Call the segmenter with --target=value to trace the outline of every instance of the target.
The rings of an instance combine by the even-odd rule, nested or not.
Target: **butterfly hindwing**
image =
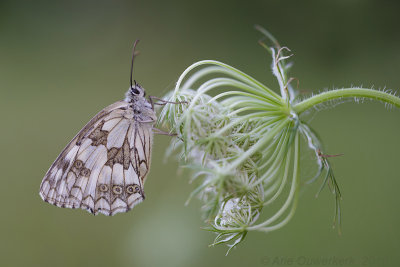
[[[102,213],[108,215],[113,215],[119,212],[125,212],[144,199],[143,184],[149,169],[152,138],[152,125],[149,121],[143,122],[132,117],[132,112],[125,101],[120,101],[102,110],[84,127],[62,152],[50,168],[43,180],[40,189],[42,199],[54,205],[61,207],[85,209],[94,214]],[[153,115],[152,110],[148,110],[149,115]]]

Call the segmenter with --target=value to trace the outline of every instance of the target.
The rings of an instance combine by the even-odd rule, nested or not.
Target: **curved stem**
[[[291,188],[288,197],[282,207],[271,217],[262,223],[257,225],[252,226],[247,228],[247,230],[256,230],[260,231],[269,232],[273,230],[278,229],[285,225],[292,217],[297,206],[298,195],[299,181],[299,165],[300,151],[299,134],[297,133],[295,137],[294,150],[293,178]],[[272,223],[278,219],[290,206],[293,205],[287,216],[280,222],[273,226],[268,226]],[[289,150],[288,155],[291,155],[292,146]]]
[[[278,100],[282,99],[279,95],[263,84],[250,76],[231,66],[224,63],[213,60],[204,60],[195,63],[190,66],[181,74],[175,87],[174,93],[177,94],[177,93],[181,87],[181,84],[186,75],[192,70],[202,65],[210,64],[211,65],[216,65],[222,67],[220,71],[233,76],[237,78],[242,81],[243,81],[257,89],[265,91],[270,95],[274,97]]]
[[[368,98],[384,102],[395,106],[400,108],[400,98],[392,94],[381,91],[371,89],[357,88],[347,88],[345,89],[340,89],[324,92],[317,95],[311,97],[301,102],[294,105],[293,108],[296,113],[299,114],[321,103],[332,100],[336,99],[353,97]]]
[[[229,171],[233,170],[236,168],[251,156],[258,150],[265,145],[282,131],[286,125],[290,122],[288,119],[282,119],[278,118],[279,122],[268,130],[265,135],[258,140],[252,147],[242,154],[232,162],[228,168]]]

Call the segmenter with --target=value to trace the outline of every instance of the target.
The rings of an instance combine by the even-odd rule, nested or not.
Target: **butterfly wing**
[[[40,195],[43,200],[59,207],[76,208],[81,208],[95,214],[102,213],[108,215],[113,215],[119,212],[126,212],[144,199],[143,183],[149,169],[152,139],[152,123],[141,122],[133,117],[128,107],[128,103],[123,100],[107,107],[100,112],[80,131],[61,153],[45,175],[40,187]]]

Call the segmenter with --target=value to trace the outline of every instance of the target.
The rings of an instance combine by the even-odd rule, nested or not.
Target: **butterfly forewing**
[[[108,215],[113,215],[119,212],[126,212],[144,199],[143,184],[150,167],[151,149],[153,135],[152,131],[153,123],[156,119],[155,114],[150,104],[141,96],[132,96],[128,91],[126,100],[118,102],[107,107],[97,114],[74,138],[61,153],[45,175],[40,187],[40,195],[43,200],[59,207],[76,208],[81,208],[95,214],[102,213]]]

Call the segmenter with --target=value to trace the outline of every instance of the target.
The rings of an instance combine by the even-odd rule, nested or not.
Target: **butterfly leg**
[[[149,96],[149,99],[151,104],[154,110],[154,105],[158,105],[175,104],[188,104],[188,102],[187,101],[177,102],[170,101],[164,100],[160,98],[153,96]],[[153,102],[153,99],[160,101],[161,102]]]
[[[166,132],[157,128],[154,128],[153,126],[153,132],[156,134],[171,136],[177,136],[177,134],[175,133]]]
[[[176,134],[178,133],[172,133],[163,131],[157,128],[153,128],[153,131],[155,134],[164,135],[176,137],[182,141],[183,142],[184,140],[180,137]]]

